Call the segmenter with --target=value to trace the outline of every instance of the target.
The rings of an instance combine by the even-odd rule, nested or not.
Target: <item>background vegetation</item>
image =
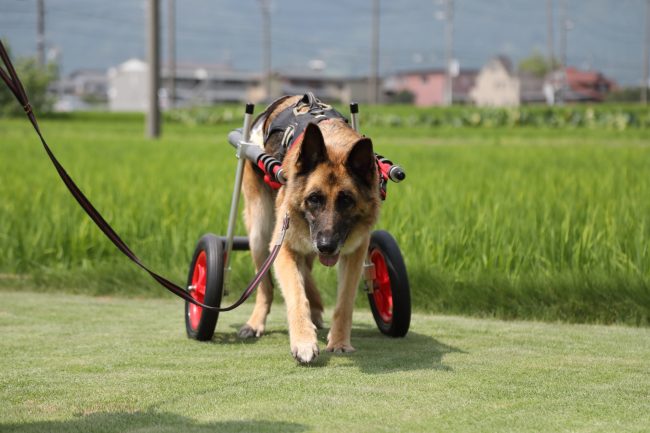
[[[429,135],[434,136],[439,133],[438,129],[465,129],[478,128],[485,129],[540,128],[552,130],[563,130],[584,129],[604,131],[646,130],[650,128],[650,110],[640,104],[610,104],[588,105],[581,104],[551,107],[543,105],[531,105],[509,108],[498,108],[466,106],[461,105],[447,108],[434,107],[430,108],[415,108],[410,105],[396,105],[372,107],[364,107],[362,114],[364,127],[424,128]],[[201,107],[171,111],[168,115],[168,120],[190,126],[205,124],[210,125],[219,125],[232,122],[240,116],[240,107],[231,106],[217,109]],[[396,129],[397,133],[405,135],[406,131]],[[338,107],[342,112],[346,112],[348,108]],[[427,129],[433,127],[437,130]]]
[[[17,73],[25,89],[28,89],[28,95],[33,109],[38,113],[51,113],[54,102],[54,97],[47,92],[48,87],[58,76],[58,66],[54,63],[49,63],[44,66],[39,65],[36,57],[23,57],[12,60]],[[24,110],[16,101],[14,96],[5,85],[4,81],[0,81],[0,117],[7,116],[19,116],[24,114]],[[11,58],[11,50],[6,41],[2,41]],[[2,66],[4,70],[4,64]]]
[[[404,166],[409,174],[404,184],[391,184],[379,226],[395,235],[405,255],[411,281],[414,307],[418,310],[502,317],[646,325],[650,323],[650,200],[648,111],[631,106],[612,106],[547,108],[527,107],[514,110],[480,110],[464,108],[417,110],[407,106],[377,107],[362,111],[362,128],[375,142],[376,150]],[[202,232],[225,233],[235,162],[233,151],[225,142],[226,133],[240,124],[240,108],[170,112],[162,141],[144,140],[140,115],[79,114],[51,117],[42,121],[44,133],[73,177],[120,234],[146,262],[181,284],[185,280],[191,251]],[[0,286],[12,288],[20,286],[98,294],[116,293],[159,297],[164,292],[119,254],[76,205],[58,179],[26,121],[22,119],[0,119],[0,177]],[[248,254],[235,255],[233,293],[252,276]],[[334,273],[318,268],[318,277],[330,306],[334,295]],[[467,122],[479,117],[476,127]],[[367,303],[360,295],[359,306]]]

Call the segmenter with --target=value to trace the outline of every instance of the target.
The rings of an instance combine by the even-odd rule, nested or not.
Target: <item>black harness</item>
[[[264,181],[273,189],[279,189],[281,184],[272,180],[268,173],[274,172],[272,164],[281,165],[287,152],[291,148],[292,144],[302,136],[308,124],[312,123],[316,124],[329,119],[340,119],[348,123],[348,119],[329,105],[322,102],[311,92],[306,92],[299,101],[281,111],[270,124],[264,136],[264,143],[268,143],[270,137],[276,134],[281,137],[278,144],[273,146],[272,155],[268,155],[255,166],[264,177]],[[379,176],[379,187],[382,200],[386,197],[387,182],[389,178],[397,182],[404,179],[403,170],[384,157],[375,153],[375,157]],[[254,123],[262,121],[290,96],[284,96],[271,103],[265,111],[256,119]],[[399,169],[399,174],[392,174],[394,169]]]
[[[271,135],[278,133],[282,134],[280,144],[278,159],[283,160],[286,153],[293,143],[304,131],[309,123],[319,123],[324,120],[331,119],[343,119],[347,124],[348,120],[344,116],[329,105],[322,102],[312,93],[308,92],[295,104],[281,111],[271,123],[264,138],[265,143]]]

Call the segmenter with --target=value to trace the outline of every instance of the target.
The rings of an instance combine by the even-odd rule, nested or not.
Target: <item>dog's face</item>
[[[375,222],[379,204],[377,170],[371,141],[355,133],[348,127],[337,122],[322,122],[324,134],[316,124],[311,124],[307,127],[296,158],[293,176],[294,184],[297,188],[295,193],[298,200],[296,204],[308,225],[313,249],[323,265],[332,266],[337,263],[339,254],[347,241],[355,242],[363,232],[367,233]],[[324,144],[329,138],[328,145]]]

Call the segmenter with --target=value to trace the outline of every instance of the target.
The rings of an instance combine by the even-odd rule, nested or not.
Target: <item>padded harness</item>
[[[329,105],[322,102],[311,92],[307,92],[299,101],[281,111],[270,124],[268,130],[264,136],[265,144],[273,134],[282,133],[282,139],[274,157],[267,155],[259,160],[257,165],[263,174],[265,183],[276,190],[282,185],[274,180],[267,174],[275,171],[273,165],[280,165],[291,146],[300,139],[309,123],[317,124],[327,119],[341,119],[348,123],[348,119]],[[388,172],[394,163],[375,153],[375,157],[379,176],[379,186],[381,199],[385,201],[387,188]],[[255,124],[270,113],[289,96],[285,96],[275,101],[256,119]]]
[[[281,146],[278,159],[283,160],[288,150],[298,137],[300,137],[309,123],[319,123],[324,120],[331,119],[343,119],[347,124],[348,120],[343,115],[328,105],[319,100],[312,92],[308,92],[294,105],[288,107],[279,113],[271,123],[265,136],[264,141],[266,142],[271,135],[275,133],[282,133]]]

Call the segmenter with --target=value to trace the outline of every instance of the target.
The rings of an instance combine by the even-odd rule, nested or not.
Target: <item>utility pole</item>
[[[546,10],[547,18],[547,49],[548,63],[548,67],[553,71],[555,62],[554,57],[554,39],[553,16],[553,0],[547,0],[547,6]]]
[[[649,58],[650,54],[650,0],[646,0],[645,28],[645,39],[644,43],[643,64],[644,64],[643,68],[644,72],[643,83],[641,89],[641,100],[642,104],[647,105],[648,103],[648,88],[650,84]]]
[[[271,93],[271,79],[272,71],[271,73],[272,64],[271,51],[272,47],[271,42],[271,27],[270,0],[259,0],[262,14],[262,42],[263,54],[264,84],[266,98],[270,100],[272,96]]]
[[[36,40],[37,44],[37,60],[40,66],[44,67],[46,62],[45,55],[45,15],[44,0],[37,0],[37,36]]]
[[[568,4],[568,0],[562,0],[561,15],[560,38],[560,60],[563,68],[566,68],[567,64],[567,35],[569,28],[569,22],[567,8]]]
[[[568,89],[568,83],[566,71],[567,67],[567,34],[570,28],[571,24],[568,18],[568,14],[567,10],[568,6],[568,0],[562,0],[561,7],[560,43],[561,80],[558,102],[562,105],[565,101],[565,94]]]
[[[167,45],[168,51],[167,55],[168,59],[169,90],[168,99],[170,108],[174,108],[176,97],[176,47],[175,17],[176,11],[175,4],[175,0],[167,0],[168,11],[167,12]]]
[[[373,0],[372,9],[372,31],[371,54],[371,61],[368,85],[368,98],[370,104],[378,104],[379,64],[379,41],[380,33],[379,29],[380,19],[380,0]]]
[[[160,27],[159,0],[148,0],[147,17],[147,32],[148,36],[147,47],[147,58],[149,70],[149,90],[148,107],[146,123],[146,136],[149,138],[158,138],[160,135],[160,111],[158,93],[160,86],[160,51],[159,47],[160,37]]]
[[[445,58],[446,70],[445,93],[445,105],[451,106],[453,103],[453,79],[452,64],[454,61],[454,55],[453,48],[454,44],[453,40],[454,36],[454,30],[453,21],[454,9],[453,0],[445,0],[446,9],[444,14],[445,20]]]

